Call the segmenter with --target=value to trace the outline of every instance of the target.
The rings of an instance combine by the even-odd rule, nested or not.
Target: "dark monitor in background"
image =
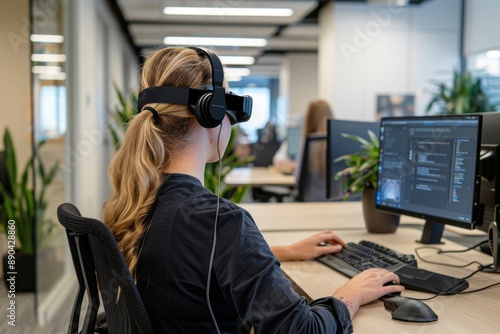
[[[297,191],[296,200],[302,202],[318,202],[327,201],[326,192],[326,179],[327,171],[326,167],[327,143],[327,137],[323,134],[309,134],[304,141],[301,159],[297,176]]]
[[[287,130],[287,135],[286,139],[288,143],[287,149],[287,153],[288,157],[292,160],[296,160],[297,157],[301,146],[302,136],[302,128],[300,127],[288,127]]]
[[[486,113],[481,113],[483,120],[481,139],[481,146],[479,166],[479,174],[481,177],[480,202],[480,218],[478,222],[477,228],[487,233],[490,223],[494,220],[495,206],[500,203],[500,123],[500,112],[488,112]]]
[[[382,118],[380,125],[380,148],[376,207],[385,211],[426,219],[421,243],[440,243],[445,223],[469,229],[475,229],[479,216],[479,154],[481,147],[481,115],[469,115],[430,116],[420,117],[400,117]]]
[[[326,195],[328,199],[335,200],[342,200],[345,194],[342,179],[335,180],[335,175],[347,167],[345,161],[341,161],[335,162],[336,159],[343,155],[355,153],[361,149],[360,144],[353,140],[342,136],[343,133],[355,135],[369,140],[368,129],[378,136],[379,130],[379,123],[375,122],[353,121],[332,119],[328,120],[327,131],[327,164]],[[361,195],[357,194],[351,197],[351,200],[359,200]]]

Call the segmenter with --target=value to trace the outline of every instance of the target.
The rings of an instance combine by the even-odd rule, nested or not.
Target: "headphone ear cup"
[[[198,122],[200,125],[206,128],[212,128],[218,126],[222,121],[214,118],[211,112],[210,104],[212,97],[212,93],[204,93],[198,100],[194,108],[194,112]]]

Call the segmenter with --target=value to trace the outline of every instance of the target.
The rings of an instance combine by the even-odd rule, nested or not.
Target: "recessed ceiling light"
[[[228,81],[233,82],[238,82],[242,80],[242,77],[240,76],[229,76]]]
[[[255,58],[250,56],[219,56],[219,58],[223,64],[228,65],[251,65],[255,63]]]
[[[225,72],[229,77],[240,76],[249,76],[251,73],[250,69],[246,68],[236,68],[233,67],[229,68],[225,68]]]
[[[55,74],[60,73],[62,72],[62,68],[59,66],[33,66],[32,69],[32,73],[39,74]]]
[[[43,80],[65,80],[66,78],[66,73],[62,72],[61,73],[49,74],[39,74],[37,75],[38,79]]]
[[[31,56],[31,60],[35,62],[65,62],[67,57],[63,54],[32,54]]]
[[[500,57],[500,51],[498,50],[491,50],[487,52],[487,57],[491,59],[499,59]]]
[[[64,37],[61,35],[47,35],[37,34],[33,34],[30,36],[30,40],[33,42],[52,43],[61,43],[64,41]]]
[[[165,15],[192,15],[215,16],[260,16],[283,17],[288,17],[293,15],[293,10],[289,8],[248,8],[226,7],[219,7],[215,6],[213,7],[165,7],[163,11]]]
[[[231,46],[254,47],[262,47],[267,45],[266,39],[262,38],[230,38],[208,37],[190,37],[170,36],[163,39],[164,44],[175,45],[194,45],[217,46]]]

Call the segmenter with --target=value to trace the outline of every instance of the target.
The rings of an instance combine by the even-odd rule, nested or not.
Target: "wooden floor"
[[[49,326],[42,328],[37,326],[35,318],[35,297],[33,293],[17,293],[15,297],[16,305],[16,326],[14,327],[8,324],[7,311],[8,304],[10,299],[7,296],[7,291],[3,279],[0,282],[0,333],[5,334],[30,334],[34,333],[39,334],[63,334],[68,332],[68,323],[73,302],[72,297],[61,306],[60,311],[54,318]]]

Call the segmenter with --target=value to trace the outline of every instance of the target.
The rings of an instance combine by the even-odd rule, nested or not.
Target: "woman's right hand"
[[[348,308],[352,319],[358,310],[360,306],[367,304],[389,293],[395,293],[403,291],[404,287],[399,284],[399,278],[395,273],[379,268],[373,268],[364,271],[354,277],[336,291],[332,296],[342,301]],[[393,281],[398,284],[390,284],[384,287],[384,284],[392,282]]]

